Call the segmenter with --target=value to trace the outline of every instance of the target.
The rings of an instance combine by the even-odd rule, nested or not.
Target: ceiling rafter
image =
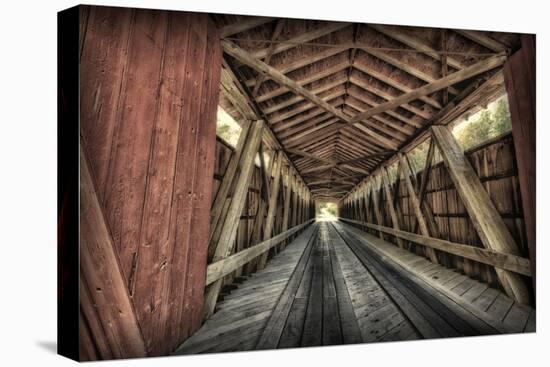
[[[450,74],[431,83],[425,85],[410,92],[397,97],[389,101],[353,117],[350,122],[352,124],[382,112],[396,108],[403,104],[419,98],[419,97],[433,93],[442,89],[490,70],[502,65],[506,60],[506,56],[493,56],[454,73]]]
[[[246,19],[241,19],[231,24],[227,25],[223,27],[219,30],[220,37],[225,38],[236,34],[241,33],[260,26],[270,22],[276,18],[266,17],[246,17]]]
[[[382,25],[372,24],[368,26],[372,28],[381,33],[410,47],[423,53],[435,60],[439,62],[441,59],[441,52],[436,51],[434,48],[428,45],[422,41],[414,37],[401,32],[390,26]],[[450,66],[457,70],[464,69],[467,65],[456,59],[450,56],[447,56],[447,61]]]

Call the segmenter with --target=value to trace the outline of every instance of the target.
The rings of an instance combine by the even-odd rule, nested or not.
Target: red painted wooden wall
[[[162,355],[170,352],[199,327],[201,323],[215,151],[215,132],[221,62],[221,51],[217,30],[206,15],[177,12],[104,7],[81,7],[81,24],[80,93],[81,139],[84,153],[87,157],[96,190],[127,287],[149,355]],[[88,292],[96,292],[94,285],[89,285]]]
[[[533,269],[533,287],[536,291],[536,47],[535,36],[524,34],[522,38],[522,48],[511,56],[504,66],[504,75],[506,88],[508,95],[512,125],[512,130],[515,146],[522,201],[522,207],[524,215],[528,241],[529,253]]]

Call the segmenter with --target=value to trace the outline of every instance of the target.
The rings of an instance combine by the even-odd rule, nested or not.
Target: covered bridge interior
[[[80,359],[95,359],[279,348],[535,331],[535,49],[534,36],[481,31],[83,6],[79,8],[80,43],[81,173],[81,296]],[[512,131],[464,150],[453,134],[453,124],[478,111],[507,94]],[[216,113],[220,107],[239,124],[241,131],[234,147],[216,135]],[[337,219],[316,219],[316,206],[324,202],[337,204]],[[421,165],[411,163],[415,149],[423,144],[428,148]]]

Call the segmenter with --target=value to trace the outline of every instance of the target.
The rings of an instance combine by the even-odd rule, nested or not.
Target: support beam
[[[411,177],[413,174],[411,171],[408,161],[402,153],[398,153],[401,169],[406,185],[408,192],[419,226],[420,232],[423,236],[430,236],[430,233],[426,219],[425,219],[422,211],[421,204],[418,198],[413,185],[411,181]],[[440,264],[439,263],[437,256],[433,249],[427,249],[427,254],[431,261],[436,264]]]
[[[271,185],[266,223],[264,228],[264,232],[263,239],[266,240],[272,237],[273,230],[275,217],[277,209],[278,197],[281,179],[282,161],[283,152],[278,152],[276,156],[274,164],[273,181]],[[268,253],[264,253],[260,258],[258,265],[258,270],[263,269],[266,265]]]
[[[520,251],[511,234],[503,221],[476,173],[450,130],[447,126],[433,126],[431,129],[433,138],[436,144],[465,207],[480,238],[485,248],[504,253],[520,256]],[[504,289],[509,296],[518,302],[524,304],[529,304],[529,293],[522,279],[516,274],[496,268],[497,275]]]
[[[285,23],[285,19],[279,19],[276,24],[275,29],[272,35],[272,40],[276,40],[281,33]],[[257,96],[260,87],[265,80],[265,75],[260,73],[256,79],[254,88],[252,92],[253,97]],[[271,58],[275,50],[276,44],[274,43],[268,47],[264,61],[266,64],[270,64]]]
[[[232,251],[240,218],[245,202],[245,198],[248,193],[248,189],[250,182],[250,178],[255,167],[254,162],[261,141],[263,129],[263,121],[259,120],[251,123],[250,130],[246,140],[245,147],[241,156],[239,176],[235,183],[235,188],[226,217],[222,219],[224,223],[218,241],[210,245],[214,248],[212,262],[218,261],[227,257]],[[204,307],[204,317],[207,318],[212,314],[221,288],[221,280],[218,280],[208,287],[206,291]]]
[[[98,327],[91,327],[90,331],[95,339],[109,346],[99,351],[104,358],[128,358],[147,357],[147,352],[145,343],[119,262],[112,238],[102,210],[84,152],[81,145],[80,154],[80,249],[80,293],[82,298],[86,297],[91,302],[81,302],[81,311],[89,324],[97,325]]]
[[[274,20],[276,18],[266,17],[260,17],[255,16],[251,17],[247,17],[229,25],[225,26],[220,29],[220,37],[223,38],[231,36],[254,28],[265,24]]]
[[[239,139],[235,149],[232,154],[231,159],[226,169],[215,199],[211,209],[211,220],[210,227],[211,225],[210,241],[212,240],[212,236],[216,231],[222,212],[225,203],[236,174],[248,133],[250,125],[248,122],[247,124],[243,124]]]
[[[291,212],[290,211],[291,207],[290,207],[292,191],[291,182],[291,174],[287,171],[285,176],[286,186],[284,192],[283,216],[282,223],[282,233],[288,230],[290,223]],[[279,246],[278,250],[281,251],[283,250],[284,243]]]
[[[399,216],[398,216],[393,203],[394,202],[391,187],[389,180],[389,177],[386,166],[381,169],[382,185],[384,188],[386,195],[386,201],[387,201],[392,221],[392,225],[395,230],[400,230]],[[396,242],[400,248],[404,248],[404,244],[400,237],[396,237]]]
[[[264,254],[273,247],[279,244],[310,224],[314,220],[310,220],[302,224],[298,225],[275,236],[237,253],[209,265],[208,265],[207,270],[206,285],[211,284],[238,269],[255,258]]]
[[[246,64],[257,71],[268,76],[280,85],[284,86],[295,93],[302,96],[314,104],[338,118],[344,122],[351,123],[351,118],[296,82],[272,67],[257,59],[251,54],[240,48],[233,43],[223,39],[221,42],[224,51],[236,59]],[[395,150],[398,146],[392,140],[387,139],[363,125],[356,124],[364,132],[384,146]]]
[[[341,218],[342,221],[363,226],[390,234],[406,240],[414,242],[432,249],[436,249],[447,253],[496,267],[505,270],[530,277],[532,264],[528,259],[521,257],[509,254],[468,245],[456,243],[432,237],[424,236],[391,228],[353,220],[345,218]]]
[[[281,85],[286,87],[297,94],[304,96],[308,100],[323,109],[344,121],[348,120],[347,116],[317,96],[274,68],[259,60],[249,53],[235,45],[234,43],[222,39],[221,43],[224,51],[241,62],[251,67],[257,71],[268,76]]]
[[[454,32],[458,33],[467,38],[495,52],[505,52],[507,48],[506,46],[488,36],[483,32],[472,30],[453,29]]]
[[[370,187],[371,195],[370,195],[373,201],[373,207],[377,223],[378,224],[382,226],[384,225],[383,217],[381,213],[379,202],[379,196],[381,192],[380,187],[377,189],[371,185],[369,185]],[[383,240],[384,240],[384,236],[382,232],[383,231],[379,231],[379,237]]]

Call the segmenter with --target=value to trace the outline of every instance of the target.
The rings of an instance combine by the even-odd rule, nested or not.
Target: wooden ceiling
[[[506,33],[291,19],[226,15],[211,15],[220,30],[224,52],[221,106],[238,121],[260,118],[266,121],[274,149],[283,149],[315,197],[322,198],[341,198],[382,163],[392,159],[397,151],[407,149],[418,143],[431,125],[448,123],[468,110],[483,105],[503,91],[501,68],[507,56],[519,46],[519,35]]]

